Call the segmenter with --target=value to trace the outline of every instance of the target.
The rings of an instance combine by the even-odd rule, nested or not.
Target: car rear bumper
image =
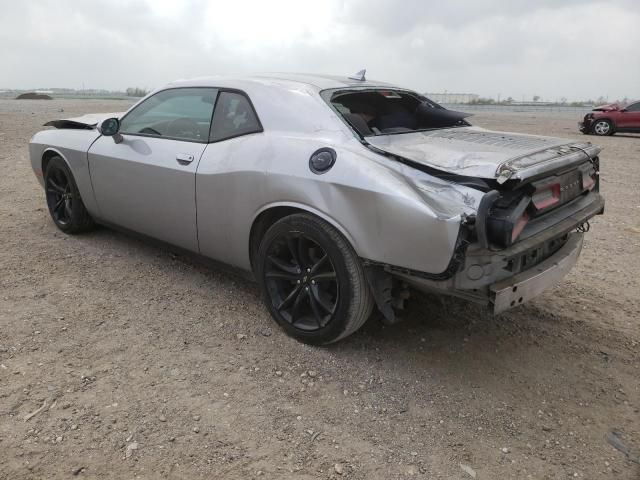
[[[583,241],[583,234],[577,232],[570,235],[566,243],[555,253],[550,257],[533,267],[507,279],[498,282],[490,286],[490,300],[493,306],[493,312],[497,314],[515,306],[519,305],[539,295],[545,290],[558,283],[575,265],[582,249]]]
[[[494,312],[498,313],[521,304],[534,297],[560,280],[576,262],[581,250],[583,234],[578,231],[572,232],[587,222],[590,218],[603,212],[604,208],[604,199],[595,192],[573,204],[570,214],[565,219],[549,218],[551,225],[531,237],[517,243],[507,249],[497,251],[478,249],[470,247],[466,252],[464,264],[453,277],[443,281],[436,281],[423,277],[413,272],[387,271],[418,290],[455,296],[478,303],[492,306]]]

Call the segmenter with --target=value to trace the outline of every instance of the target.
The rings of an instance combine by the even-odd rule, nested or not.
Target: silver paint
[[[42,157],[53,151],[69,164],[87,209],[95,219],[127,228],[250,271],[249,238],[252,226],[260,214],[274,207],[291,207],[310,212],[328,221],[344,235],[360,257],[384,264],[435,274],[445,271],[452,258],[463,219],[475,212],[484,193],[419,171],[369,149],[319,95],[323,89],[389,87],[386,83],[332,77],[276,74],[234,79],[217,77],[174,82],[162,88],[199,87],[233,88],[245,92],[253,103],[265,131],[207,144],[124,134],[120,144],[92,129],[42,130],[31,139],[29,150],[33,169],[42,184]],[[599,150],[589,145],[574,148],[570,142],[560,139],[489,131],[472,127],[366,138],[378,148],[446,172],[494,179],[505,172],[521,179],[579,155],[595,156]],[[309,171],[309,155],[321,147],[332,147],[338,155],[334,167],[321,176]],[[92,127],[102,120],[122,114],[93,114],[72,120]],[[180,156],[193,157],[193,162],[178,162]]]
[[[178,161],[177,155],[192,155],[199,159],[205,148],[205,144],[150,137],[123,135],[123,142],[115,143],[111,137],[99,137],[89,150],[88,159],[94,193],[98,206],[100,219],[192,251],[198,252],[196,220],[195,181],[197,162],[184,165]]]
[[[508,177],[523,179],[530,177],[542,170],[549,169],[554,162],[570,163],[573,159],[570,155],[585,160],[585,149],[591,158],[598,155],[600,148],[581,142],[573,142],[559,138],[490,131],[477,127],[460,127],[427,131],[369,137],[365,138],[367,142],[379,149],[449,173],[490,179],[497,178],[506,170],[512,172]]]
[[[584,233],[574,233],[560,250],[539,264],[511,278],[495,284],[490,287],[493,297],[494,313],[500,313],[512,307],[528,301],[538,295],[551,286],[559,282],[573,267],[577,261],[582,249]]]

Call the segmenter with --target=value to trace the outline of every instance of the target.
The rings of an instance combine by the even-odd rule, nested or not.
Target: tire
[[[95,224],[84,205],[72,173],[64,160],[59,155],[51,158],[47,165],[44,176],[46,200],[50,215],[56,226],[62,231],[68,234],[75,234],[87,231],[93,228]]]
[[[302,342],[316,345],[332,343],[347,337],[362,327],[371,314],[374,304],[373,296],[366,279],[362,263],[349,243],[336,229],[326,222],[309,214],[293,214],[278,221],[269,228],[260,243],[256,264],[256,276],[260,284],[264,301],[275,321],[291,336]]]
[[[613,135],[614,131],[611,121],[605,119],[601,119],[596,121],[592,126],[591,130],[593,134],[600,136],[604,136]]]

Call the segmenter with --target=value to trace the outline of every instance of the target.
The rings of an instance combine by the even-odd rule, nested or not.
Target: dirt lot
[[[305,347],[281,333],[261,305],[256,285],[107,229],[72,238],[58,232],[48,217],[43,194],[28,165],[26,143],[46,120],[91,112],[126,110],[127,103],[115,101],[4,101],[0,101],[0,404],[0,478],[211,478],[329,478],[370,479],[423,478],[485,479],[640,478],[640,468],[606,443],[605,435],[618,428],[627,444],[640,450],[640,136],[618,136],[596,140],[602,145],[602,189],[608,201],[606,215],[594,220],[580,262],[563,283],[531,303],[497,317],[462,301],[419,295],[411,305],[409,320],[391,329],[370,321],[362,331],[331,348]],[[577,117],[516,114],[478,114],[473,122],[485,127],[584,139],[576,130]]]

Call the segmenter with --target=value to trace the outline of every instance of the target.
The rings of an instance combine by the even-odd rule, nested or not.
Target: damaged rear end
[[[580,149],[581,158],[554,162],[553,169],[546,171],[542,168],[530,177],[516,171],[523,178],[494,183],[491,190],[484,194],[472,225],[470,239],[464,261],[456,273],[444,287],[492,302],[494,312],[498,313],[527,301],[559,281],[575,264],[582,248],[583,235],[589,228],[589,219],[604,212],[604,200],[599,193],[599,161],[597,148]]]
[[[369,89],[364,97],[361,91],[341,91],[325,94],[325,98],[352,128],[365,147],[376,153],[411,168],[403,170],[420,187],[425,176],[448,182],[454,191],[468,191],[471,202],[460,201],[460,228],[456,249],[445,272],[423,272],[403,266],[366,262],[373,269],[370,278],[380,308],[389,322],[395,321],[397,310],[406,294],[400,286],[404,283],[422,290],[448,294],[490,305],[496,314],[532,299],[562,279],[578,260],[589,219],[604,212],[604,201],[599,192],[599,148],[585,142],[573,142],[558,138],[489,131],[471,126],[466,120],[467,115],[457,113],[443,114],[443,108],[412,92],[398,91],[394,106],[384,102],[394,95]],[[446,203],[449,210],[456,208],[452,197],[444,195],[440,200],[435,189],[427,200],[432,203]]]
[[[575,264],[581,251],[584,233],[589,229],[589,219],[604,212],[604,200],[599,193],[599,169],[597,156],[588,158],[584,155],[584,161],[522,180],[511,180],[501,184],[496,181],[486,181],[488,190],[483,193],[475,214],[462,217],[457,253],[446,277],[436,278],[428,273],[390,267],[388,271],[417,289],[454,295],[479,303],[490,304],[494,313],[499,313],[530,300],[561,280]]]

